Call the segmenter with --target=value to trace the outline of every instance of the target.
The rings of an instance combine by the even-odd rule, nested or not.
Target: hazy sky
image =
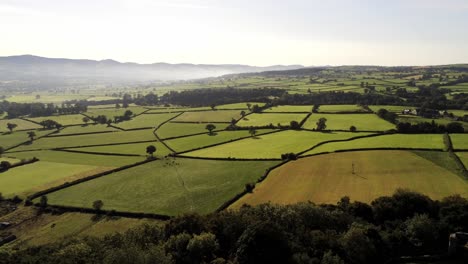
[[[96,0],[0,0],[0,56],[30,54],[51,57],[98,59],[113,59],[126,62],[152,63],[161,61],[175,63],[185,62],[194,63],[236,63],[256,65],[291,64],[316,65],[373,64],[384,65],[418,65],[460,63],[468,63],[468,0],[299,0]]]

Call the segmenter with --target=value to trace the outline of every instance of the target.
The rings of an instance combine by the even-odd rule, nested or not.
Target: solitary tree
[[[0,164],[0,171],[6,171],[11,167],[11,163],[7,161],[1,161]]]
[[[93,207],[96,211],[100,212],[104,204],[102,200],[96,200],[95,202],[94,200],[92,207],[93,205]]]
[[[146,152],[147,153],[152,157],[153,157],[153,153],[156,152],[156,147],[153,145],[149,145],[148,147],[147,145]]]
[[[240,113],[243,119],[244,116],[245,118],[246,113],[243,109]]]
[[[253,138],[255,136],[257,132],[255,128],[251,127],[250,126],[249,133]]]
[[[212,110],[215,110],[216,105],[215,104],[211,104],[210,106]]]
[[[354,126],[350,126],[350,129],[348,129],[352,132],[356,132],[357,128]]]
[[[46,207],[48,203],[48,199],[47,196],[43,195],[42,197],[41,195],[40,202],[40,207],[44,208]]]
[[[320,106],[319,104],[315,104],[312,109],[312,111],[313,113],[317,113]]]
[[[321,131],[326,129],[326,123],[327,119],[325,118],[321,118],[317,121],[316,126],[317,124],[316,130]]]
[[[249,110],[251,110],[251,105],[252,107],[251,103],[247,103],[246,105]]]
[[[28,138],[29,136],[31,143],[34,139],[35,136],[36,138],[36,133],[34,131],[31,131],[27,132]]]
[[[293,129],[299,129],[300,127],[300,126],[299,122],[298,122],[294,120],[290,122],[290,127]]]
[[[87,117],[83,117],[82,120],[86,125],[90,120],[91,119]]]
[[[0,158],[5,151],[5,149],[4,148],[0,146]]]
[[[209,132],[210,136],[211,135],[213,130],[216,129],[216,126],[212,124],[208,124],[207,123],[206,128]]]
[[[14,129],[17,127],[17,124],[11,123],[7,123],[7,127],[10,132],[10,134],[13,130]]]

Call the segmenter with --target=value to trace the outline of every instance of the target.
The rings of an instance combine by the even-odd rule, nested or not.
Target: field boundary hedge
[[[299,122],[299,128],[301,128],[309,118],[312,114],[313,113],[308,113],[305,118],[302,118],[304,119],[300,121],[302,122]]]
[[[59,151],[75,153],[90,154],[95,155],[114,156],[118,156],[137,157],[144,157],[147,155],[131,154],[118,153],[102,152],[83,151],[78,150],[64,149],[59,149],[61,150],[56,149],[51,151]]]
[[[265,159],[257,158],[230,158],[210,157],[204,157],[192,156],[188,156],[176,154],[175,153],[174,157],[190,159],[208,160],[212,160],[231,161],[280,161],[283,159],[277,158],[278,159],[272,158],[263,158]]]
[[[45,149],[37,149],[40,150],[60,150],[78,148],[92,147],[105,146],[121,145],[128,144],[146,143],[149,142],[156,142],[156,140],[144,140],[146,141],[142,141],[124,142],[116,143],[100,144],[88,145],[76,146],[64,147]],[[31,150],[26,150],[29,151],[33,151]]]
[[[209,123],[214,124],[230,124],[230,122],[214,121],[215,122],[197,121],[171,121],[171,123],[180,123],[197,124],[211,124]]]
[[[61,134],[47,136],[50,138],[59,137],[73,136],[88,135],[96,134],[109,133],[120,132],[118,131],[97,131],[95,132],[87,132],[81,133],[65,134]]]
[[[445,152],[441,149],[425,148],[399,148],[382,147],[378,148],[363,148],[347,149],[339,150],[328,152],[323,152],[305,155],[298,157],[298,159],[327,154],[338,153],[345,152],[364,151],[383,150],[415,150],[426,151]]]
[[[158,159],[146,159],[146,160],[132,164],[128,165],[125,165],[117,168],[102,172],[82,178],[69,182],[64,183],[58,186],[52,187],[35,193],[28,196],[27,200],[33,201],[32,200],[44,195],[64,189],[78,184],[98,178],[124,170],[131,168],[151,162],[156,160]]]
[[[24,145],[25,145],[30,142],[32,141],[28,140],[23,142],[22,142],[16,145],[6,148],[5,147],[5,152],[18,147]],[[45,134],[41,136],[35,137],[37,138],[33,140],[35,140],[42,139],[40,138],[48,137],[48,136],[57,132],[57,130],[53,130],[52,132]]]
[[[445,135],[444,133],[444,142],[446,145],[446,147],[450,157],[453,159],[459,168],[465,180],[468,180],[468,172],[466,167],[459,157],[458,156],[454,151],[452,141],[450,136],[447,132]]]
[[[182,112],[165,121],[158,125],[158,126],[154,128],[153,133],[157,140],[163,144],[166,148],[174,153],[176,153],[176,151],[169,146],[158,136],[157,131],[157,130],[165,124],[176,118],[184,113],[185,112]]]

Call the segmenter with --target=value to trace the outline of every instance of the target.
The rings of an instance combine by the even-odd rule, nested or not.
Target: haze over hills
[[[219,65],[203,64],[195,64],[183,63],[179,64],[161,63],[146,64],[130,63],[123,63],[112,60],[82,60],[58,58],[48,58],[30,55],[14,56],[0,57],[0,81],[45,81],[49,82],[94,80],[101,82],[105,81],[120,82],[171,80],[179,80],[194,79],[219,76],[228,74],[296,69],[305,67],[301,65],[278,65],[263,67],[235,64],[223,64]]]

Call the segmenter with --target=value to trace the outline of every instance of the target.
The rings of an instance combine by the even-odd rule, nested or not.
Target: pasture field
[[[132,111],[133,113],[137,115],[147,110],[147,109],[144,108],[139,106],[130,106],[126,108],[120,107],[122,108],[115,108],[115,106],[112,107],[114,108],[104,108],[100,109],[98,108],[94,108],[88,109],[88,111],[84,114],[89,116],[93,116],[104,115],[108,118],[112,118],[112,119],[116,116],[122,116],[128,110]]]
[[[168,122],[159,128],[156,132],[160,138],[170,138],[180,136],[188,135],[192,134],[208,132],[206,129],[206,124],[181,123],[176,123]],[[227,126],[224,124],[215,124],[216,128],[215,130],[223,129]]]
[[[45,189],[52,186],[60,185],[61,183],[96,173],[104,169],[95,166],[60,163],[42,161],[14,168],[2,173],[0,179],[0,192],[6,197],[11,197],[15,195],[23,196],[32,192]]]
[[[241,127],[260,126],[267,126],[271,124],[275,126],[279,125],[286,126],[290,125],[290,122],[293,121],[301,122],[308,114],[285,113],[280,113],[282,114],[276,113],[255,113],[246,116],[236,124]]]
[[[402,113],[403,110],[408,109],[414,109],[415,107],[408,106],[404,106],[386,105],[369,105],[368,107],[374,112],[376,112],[381,109],[385,109],[389,111],[390,112],[398,113]]]
[[[281,105],[277,106],[274,106],[263,111],[264,112],[266,113],[271,112],[296,112],[307,113],[311,113],[312,111],[313,106],[311,105]]]
[[[261,107],[265,105],[265,103],[257,102],[246,102],[244,103],[239,103],[227,104],[216,106],[216,109],[243,109],[247,110],[248,108],[247,104],[249,103],[252,105],[250,106],[257,105]]]
[[[331,113],[344,112],[368,112],[361,107],[362,106],[354,105],[320,105],[318,112],[327,112]]]
[[[186,151],[210,145],[226,142],[240,138],[249,137],[250,135],[248,130],[238,130],[234,131],[224,131],[214,132],[210,135],[209,133],[204,134],[167,140],[165,142],[168,146],[172,148],[178,152]],[[257,135],[259,135],[274,131],[273,129],[260,129],[257,131]]]
[[[456,154],[460,159],[463,163],[466,169],[467,167],[468,169],[468,152],[456,152]]]
[[[76,151],[80,151],[100,153],[128,154],[139,155],[144,156],[148,155],[146,152],[146,147],[150,145],[154,145],[157,150],[153,155],[159,157],[168,155],[172,151],[170,151],[160,142],[155,141],[155,142],[136,143],[126,144],[115,145],[103,146],[88,147],[80,148],[70,148],[70,150]]]
[[[360,151],[356,152],[336,153],[305,158],[290,162],[272,171],[268,177],[261,183],[257,185],[252,194],[248,194],[235,203],[232,207],[237,208],[244,203],[254,205],[269,202],[281,204],[287,204],[310,201],[317,203],[327,203],[336,204],[342,196],[348,196],[353,200],[370,203],[375,198],[386,195],[391,195],[397,188],[405,188],[425,194],[434,199],[439,199],[454,194],[459,194],[468,198],[468,182],[457,175],[409,151]]]
[[[1,119],[0,122],[0,133],[3,132],[9,132],[7,125],[8,123],[12,123],[17,125],[17,127],[13,129],[13,131],[24,130],[28,130],[37,129],[41,128],[41,126],[32,122],[21,119],[14,118],[16,119]]]
[[[447,110],[447,112],[452,113],[456,116],[461,117],[466,116],[464,115],[468,115],[468,111],[464,110],[454,110],[451,109]]]
[[[435,124],[446,125],[452,122],[456,122],[461,123],[466,131],[468,131],[468,122],[456,121],[450,119],[442,118],[431,119],[418,116],[406,115],[401,115],[397,118],[398,122],[407,122],[413,124],[421,123],[423,122],[427,122],[431,123],[434,119]]]
[[[14,132],[10,134],[6,134],[0,135],[0,146],[4,148],[7,148],[12,147],[16,145],[30,141],[30,140],[26,131],[17,131],[19,132]],[[38,130],[34,131],[37,137],[39,137],[49,133],[53,132],[53,130]]]
[[[460,83],[455,85],[449,86],[441,86],[441,88],[447,88],[453,91],[460,92],[467,92],[468,90],[468,83]]]
[[[468,148],[468,134],[450,134],[450,136],[452,143],[454,149],[463,150],[467,150]]]
[[[98,101],[113,100],[120,99],[119,97],[103,96],[92,96],[88,98],[85,100],[90,101]]]
[[[162,108],[158,107],[156,108],[152,108],[151,106],[147,108],[151,109],[147,112],[145,112],[149,114],[153,113],[170,112],[178,112],[195,111],[193,112],[202,111],[212,111],[211,107],[197,107],[191,108],[187,107],[187,108],[182,107],[176,108],[177,107],[171,108]]]
[[[66,101],[75,100],[83,100],[88,98],[90,96],[86,95],[75,95],[71,94],[63,95],[50,95],[40,94],[40,98],[36,100],[36,94],[32,94],[34,95],[14,95],[7,98],[7,101],[11,102],[22,103],[32,103],[36,102],[45,103],[49,103],[60,104]]]
[[[182,122],[231,122],[232,119],[238,119],[241,117],[240,110],[216,110],[212,111],[189,112],[185,112],[181,115],[174,119],[173,121]]]
[[[89,124],[87,125],[83,125],[69,126],[62,129],[57,133],[56,134],[52,134],[51,136],[62,135],[67,135],[78,134],[86,133],[107,132],[113,132],[120,131],[114,127],[110,127],[106,125],[98,124]]]
[[[101,167],[113,167],[113,168],[136,163],[144,160],[144,157],[131,157],[89,154],[62,151],[44,150],[41,151],[30,151],[22,152],[8,153],[8,157],[9,156],[19,159],[30,159],[35,157],[42,161],[57,163],[61,163],[83,165],[89,165]]]
[[[59,115],[40,117],[28,118],[28,120],[39,123],[42,121],[47,120],[53,120],[64,126],[71,125],[76,125],[81,124],[79,125],[85,124],[83,121],[84,115],[78,114],[74,114],[70,115]]]
[[[394,129],[395,125],[385,120],[384,120],[373,114],[329,114],[313,113],[304,124],[302,128],[311,129],[315,129],[317,121],[321,118],[327,118],[326,127],[327,130],[349,130],[351,126],[355,126],[358,131],[384,131]]]
[[[306,155],[345,150],[360,149],[367,148],[365,149],[380,148],[403,148],[426,149],[444,149],[443,135],[439,134],[392,134],[388,135],[383,135],[374,137],[364,138],[341,142],[332,142],[321,145],[303,154]]]
[[[22,160],[14,158],[12,158],[3,156],[1,157],[0,158],[0,162],[5,161],[9,162],[10,164],[14,164],[19,162]]]
[[[274,166],[277,162],[224,161],[185,159],[171,159],[159,160],[89,181],[49,194],[49,203],[54,204],[85,207],[91,207],[93,202],[99,199],[103,201],[104,205],[103,209],[113,209],[121,211],[148,212],[171,215],[177,215],[189,212],[208,213],[221,206],[224,202],[243,190],[246,183],[254,182],[261,177],[268,167]]]
[[[369,135],[371,133],[357,133],[339,132],[327,133],[304,131],[287,130],[276,133],[258,136],[216,146],[183,154],[185,155],[195,157],[227,158],[262,159],[281,159],[281,154],[288,153],[297,153],[308,149],[323,141],[334,140],[341,140],[359,136]]]
[[[149,128],[154,128],[164,122],[168,120],[177,115],[176,113],[170,113],[166,114],[142,114],[138,116],[132,118],[131,120],[118,123],[114,124],[114,126],[119,127],[123,129]]]
[[[133,142],[155,140],[155,137],[152,129],[144,129],[146,130],[125,131],[108,133],[92,134],[71,136],[59,137],[46,137],[36,140],[31,145],[23,145],[12,150],[16,151],[32,150],[45,149],[64,148],[95,145],[101,145],[119,143]]]

